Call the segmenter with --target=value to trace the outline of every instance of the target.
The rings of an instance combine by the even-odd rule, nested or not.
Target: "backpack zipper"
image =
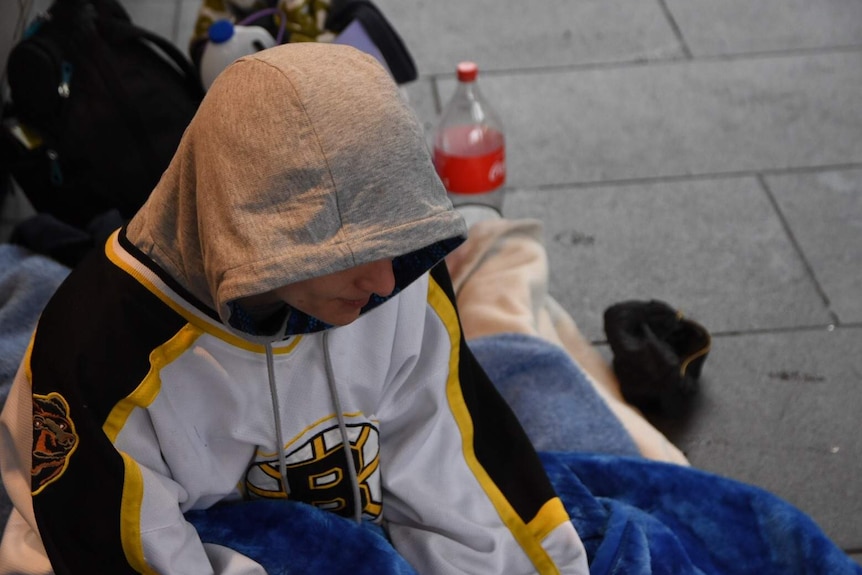
[[[61,74],[60,83],[58,87],[58,93],[61,98],[68,99],[70,95],[70,87],[73,68],[72,64],[65,60],[61,62]]]

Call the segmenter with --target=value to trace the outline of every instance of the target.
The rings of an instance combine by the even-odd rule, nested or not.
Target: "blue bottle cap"
[[[224,43],[232,37],[234,33],[234,25],[230,20],[223,19],[215,21],[213,24],[211,24],[208,30],[208,36],[210,41],[217,44]]]

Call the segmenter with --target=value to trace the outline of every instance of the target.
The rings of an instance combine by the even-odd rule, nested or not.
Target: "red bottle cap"
[[[476,63],[468,61],[457,64],[457,76],[459,81],[464,82],[473,82],[477,78],[478,72],[478,67]]]

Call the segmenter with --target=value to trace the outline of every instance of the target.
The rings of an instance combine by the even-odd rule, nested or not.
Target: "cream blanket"
[[[477,222],[471,226],[468,240],[447,258],[447,262],[455,289],[465,336],[469,339],[504,333],[521,333],[540,337],[561,347],[586,371],[593,386],[632,437],[645,458],[688,465],[686,456],[644,418],[641,412],[624,401],[617,378],[611,368],[598,351],[582,334],[572,317],[548,292],[549,271],[547,254],[543,241],[543,226],[540,221],[531,219],[496,219]]]

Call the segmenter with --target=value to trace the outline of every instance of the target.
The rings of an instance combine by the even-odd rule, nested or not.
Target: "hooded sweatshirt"
[[[209,90],[161,180],[140,212],[73,272],[45,308],[0,419],[0,470],[15,507],[0,545],[0,573],[264,573],[259,564],[226,547],[203,543],[183,513],[225,503],[261,498],[299,500],[352,518],[381,523],[395,547],[420,573],[587,573],[583,547],[521,428],[473,358],[463,339],[443,257],[463,241],[465,223],[451,206],[430,161],[422,128],[388,74],[374,59],[348,46],[311,43],[283,45],[240,59],[224,71]],[[243,306],[243,298],[378,260],[392,260],[394,292],[372,296],[353,323],[335,328],[284,303],[262,316]]]

